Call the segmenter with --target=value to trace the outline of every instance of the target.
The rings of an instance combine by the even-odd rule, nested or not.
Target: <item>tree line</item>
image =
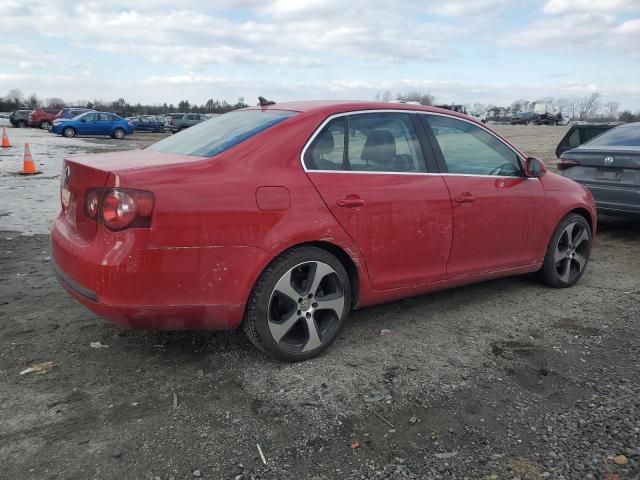
[[[43,108],[53,110],[57,110],[67,106],[84,107],[102,111],[113,112],[123,116],[140,115],[156,115],[176,112],[189,113],[213,113],[220,114],[248,106],[244,101],[243,97],[238,98],[237,103],[231,104],[224,100],[210,99],[200,105],[182,99],[177,105],[167,103],[151,105],[138,103],[130,104],[123,97],[113,101],[94,100],[90,101],[77,101],[70,104],[61,98],[53,97],[41,99],[34,93],[26,96],[18,89],[11,89],[6,96],[0,97],[0,111],[5,112],[21,109],[38,109]]]
[[[633,113],[629,110],[620,111],[620,103],[613,101],[603,103],[601,93],[595,92],[587,96],[577,96],[558,98],[548,96],[533,101],[524,99],[515,100],[508,106],[498,106],[493,104],[475,103],[469,103],[462,105],[467,112],[480,116],[486,114],[490,120],[504,120],[518,113],[533,111],[538,105],[540,112],[543,108],[546,113],[559,114],[571,120],[596,121],[611,121],[634,122],[640,121],[640,111]],[[393,101],[416,102],[422,105],[435,105],[435,97],[430,93],[415,91],[404,93],[394,93],[388,90],[376,93],[375,100],[385,102]]]

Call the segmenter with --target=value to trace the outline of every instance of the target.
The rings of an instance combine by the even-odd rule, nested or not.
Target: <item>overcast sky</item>
[[[434,94],[438,102],[507,104],[518,98],[534,100],[548,95],[562,97],[602,92],[604,102],[617,100],[625,107],[640,111],[640,0],[451,0],[429,1],[407,0],[124,0],[94,1],[60,0],[0,0],[0,96],[14,88],[43,97],[57,96],[69,100],[113,99],[123,96],[128,102],[176,103],[183,98],[200,104],[212,97],[235,102],[241,95],[251,104],[259,94],[277,100],[326,98],[349,99],[373,99],[377,91],[405,92],[413,89]]]

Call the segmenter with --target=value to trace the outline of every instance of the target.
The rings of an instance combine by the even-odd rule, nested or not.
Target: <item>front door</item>
[[[532,241],[544,218],[544,191],[539,179],[524,177],[520,155],[495,135],[472,122],[444,115],[426,114],[420,117],[427,130],[450,193],[454,219],[452,248],[447,267],[447,278],[454,278],[519,267],[535,263],[536,259]]]
[[[420,284],[444,279],[452,234],[452,214],[448,191],[442,176],[427,174],[424,156],[416,135],[410,113],[356,113],[331,119],[306,150],[304,159],[307,173],[333,215],[354,241],[364,256],[372,288],[379,290]]]
[[[98,127],[98,113],[88,113],[83,116],[81,121],[77,122],[78,126],[78,133],[82,135],[91,135],[97,133]]]

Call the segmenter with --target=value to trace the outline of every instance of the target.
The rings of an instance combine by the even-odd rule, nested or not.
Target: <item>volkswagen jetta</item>
[[[61,185],[61,211],[51,231],[53,266],[62,285],[81,303],[120,326],[141,329],[234,329],[242,326],[255,346],[284,360],[304,360],[320,353],[335,339],[352,309],[484,280],[536,271],[552,287],[568,287],[576,283],[585,270],[597,224],[593,197],[583,186],[547,171],[543,162],[526,156],[486,126],[460,113],[418,105],[354,102],[299,102],[253,107],[218,116],[142,150],[77,157],[64,161]]]

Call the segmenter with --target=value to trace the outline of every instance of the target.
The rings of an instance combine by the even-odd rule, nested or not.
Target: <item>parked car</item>
[[[57,118],[70,119],[87,112],[92,112],[96,110],[82,107],[66,107],[62,109],[57,113]]]
[[[162,132],[163,132],[165,127],[164,122],[157,120],[152,117],[148,117],[139,116],[135,117],[127,117],[127,120],[131,121],[136,131]]]
[[[28,125],[33,128],[40,128],[48,131],[51,127],[54,119],[58,118],[59,109],[52,110],[50,109],[40,109],[30,112]]]
[[[176,133],[206,120],[208,118],[203,114],[191,113],[187,113],[180,116],[174,114],[170,114],[169,123],[169,128],[172,133]]]
[[[19,128],[27,128],[29,120],[29,116],[32,110],[22,110],[17,110],[13,112],[9,115],[9,120],[12,126]]]
[[[556,157],[559,158],[563,152],[577,147],[608,130],[617,126],[617,124],[578,124],[576,125],[572,125],[559,143],[555,151]]]
[[[59,118],[68,119],[72,118],[76,116],[93,110],[81,107],[64,107],[66,108],[54,110],[46,109],[35,110],[30,113],[29,120],[29,126],[36,128],[41,128],[49,131],[53,124],[53,121]]]
[[[555,114],[546,113],[540,114],[534,120],[535,125],[555,125],[555,126],[563,124],[564,121],[561,113]]]
[[[166,128],[170,129],[173,127],[174,123],[175,122],[183,118],[185,114],[186,113],[169,113],[166,117]]]
[[[54,119],[50,133],[59,134],[69,138],[81,135],[107,135],[117,139],[123,139],[134,132],[133,122],[110,112],[100,112],[90,111],[69,119]]]
[[[531,123],[536,121],[538,117],[538,114],[531,112],[521,112],[513,116],[510,121],[511,125],[515,125],[519,124],[528,125]]]
[[[621,125],[607,131],[576,148],[563,152],[557,166],[561,175],[581,183],[588,187],[594,196],[598,212],[611,215],[627,216],[631,215],[636,216],[640,215],[640,122]]]
[[[578,281],[586,268],[597,221],[592,195],[582,185],[547,171],[543,162],[529,158],[489,128],[462,114],[423,106],[367,102],[296,102],[248,108],[218,116],[141,150],[75,157],[64,161],[61,189],[61,211],[51,231],[53,267],[60,282],[79,302],[122,327],[142,329],[233,329],[241,326],[257,347],[286,361],[304,360],[320,353],[336,338],[352,309],[489,279],[537,271],[552,287],[570,287]]]

